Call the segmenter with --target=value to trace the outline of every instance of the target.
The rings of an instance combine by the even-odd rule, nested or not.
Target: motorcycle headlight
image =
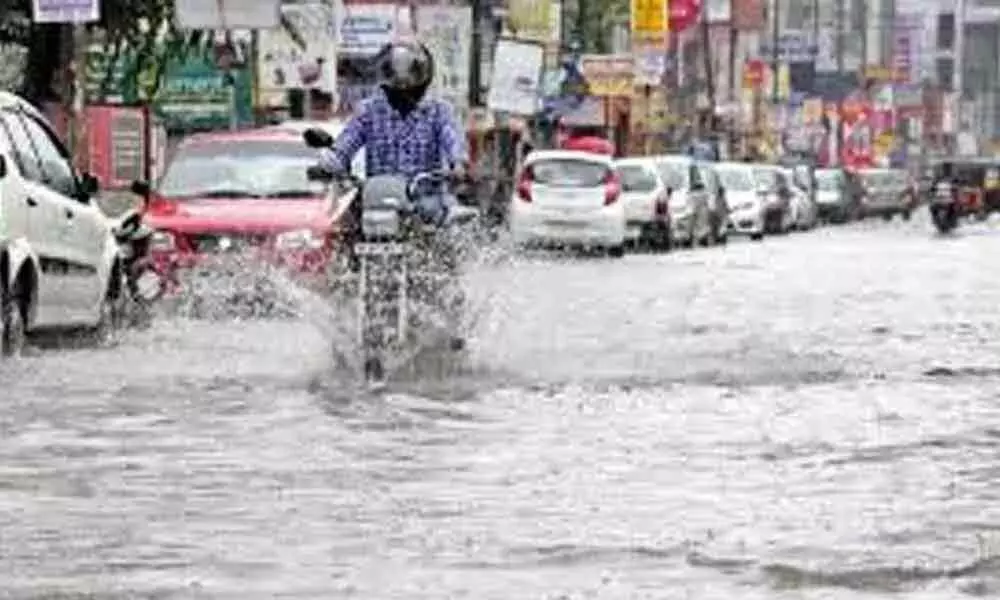
[[[289,250],[318,249],[323,246],[324,240],[312,231],[307,229],[286,232],[279,234],[274,241],[278,249]]]
[[[176,238],[172,233],[164,231],[155,231],[150,238],[150,249],[154,251],[172,251],[176,249]]]
[[[395,237],[399,235],[400,231],[400,217],[396,210],[370,210],[363,213],[362,218],[362,230],[364,235],[375,237]]]

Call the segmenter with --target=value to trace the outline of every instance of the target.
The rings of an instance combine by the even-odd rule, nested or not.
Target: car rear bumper
[[[534,215],[515,214],[511,217],[511,231],[514,242],[519,245],[550,245],[619,246],[626,241],[626,224],[621,214],[596,214],[584,218],[562,221]]]
[[[752,235],[763,234],[765,227],[765,220],[762,211],[758,209],[745,209],[731,212],[729,219],[729,231],[735,234]]]

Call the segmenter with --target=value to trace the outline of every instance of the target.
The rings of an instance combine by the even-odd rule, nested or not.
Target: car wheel
[[[0,348],[0,357],[7,358],[20,357],[27,343],[26,311],[28,304],[28,292],[18,283],[7,294],[0,307]]]
[[[625,245],[623,244],[610,247],[607,252],[610,257],[615,258],[620,258],[624,256],[625,252]]]
[[[751,233],[749,237],[751,241],[762,241],[764,237],[764,233],[762,232],[754,232],[756,233]]]

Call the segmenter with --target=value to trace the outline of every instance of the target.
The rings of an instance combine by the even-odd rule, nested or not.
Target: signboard
[[[102,189],[127,189],[133,180],[146,178],[144,166],[147,158],[144,135],[146,120],[143,109],[131,107],[95,106],[87,108],[87,118],[90,125],[89,130],[89,171],[97,177],[101,184]]]
[[[233,117],[233,110],[238,123],[252,122],[252,94],[251,75],[249,69],[236,69],[231,72],[234,82],[231,86],[225,73],[216,68],[210,57],[189,57],[186,61],[169,63],[161,90],[154,102],[157,113],[161,115],[169,131],[185,131],[207,129],[223,129],[229,126]]]
[[[635,76],[634,61],[632,56],[626,55],[598,55],[592,54],[581,56],[580,65],[582,73],[589,85],[591,95],[598,96],[631,96],[633,91]]]
[[[667,30],[668,0],[631,0],[631,24],[632,40],[645,39],[662,39]]]
[[[174,7],[178,27],[185,29],[268,29],[278,27],[280,22],[280,0],[174,0]],[[75,0],[59,0],[68,3]]]
[[[534,41],[547,42],[552,41],[552,25],[553,17],[558,18],[558,11],[553,10],[553,4],[551,0],[508,0],[507,5],[509,26],[518,39]]]
[[[304,47],[294,40],[283,27],[261,31],[258,38],[258,82],[263,105],[273,104],[266,101],[268,96],[278,96],[283,105],[286,89],[315,89],[332,94],[336,94],[336,38],[339,19],[332,6],[315,2],[308,4],[286,4],[281,7],[282,14],[294,27],[301,37]]]
[[[94,22],[100,20],[100,0],[32,0],[32,7],[33,23],[81,23]]]
[[[817,44],[812,32],[806,31],[791,31],[787,30],[778,37],[777,57],[778,61],[786,63],[793,62],[808,62],[814,60],[818,53]],[[773,59],[773,41],[769,39],[761,42],[759,56],[769,60]]]
[[[641,85],[656,86],[660,85],[667,70],[667,50],[660,45],[647,45],[638,47],[633,50],[633,56],[635,67],[635,85]]]
[[[544,56],[544,46],[539,43],[500,39],[496,43],[493,65],[493,70],[487,103],[490,110],[520,115],[533,115],[538,111],[540,102],[540,80],[543,68]]]
[[[432,88],[437,96],[447,101],[460,111],[468,106],[470,83],[469,78],[472,55],[471,50],[472,8],[468,6],[418,6],[416,10],[416,30],[422,41],[427,45],[435,59],[435,77]]]
[[[743,89],[760,89],[764,81],[769,66],[762,60],[758,59],[751,59],[746,62],[743,72]]]
[[[388,43],[404,32],[410,30],[409,7],[393,4],[351,4],[344,5],[339,31],[339,50],[341,54],[372,56],[376,54]]]

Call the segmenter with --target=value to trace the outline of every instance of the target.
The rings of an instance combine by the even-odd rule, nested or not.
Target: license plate
[[[385,256],[400,255],[405,253],[407,249],[405,244],[391,243],[380,244],[374,243],[360,243],[355,245],[355,250],[356,254],[366,256]]]
[[[546,224],[553,227],[568,228],[582,228],[586,226],[584,222],[569,220],[548,220]]]

